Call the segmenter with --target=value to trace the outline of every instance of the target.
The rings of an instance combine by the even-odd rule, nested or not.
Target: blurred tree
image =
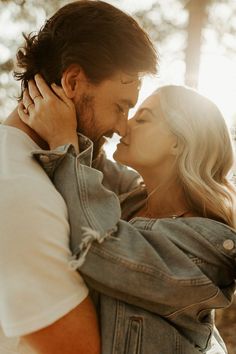
[[[18,86],[12,76],[12,72],[14,65],[14,59],[17,49],[23,41],[22,32],[27,33],[38,30],[42,25],[46,17],[50,16],[54,12],[60,7],[69,1],[62,1],[52,0],[48,1],[42,0],[1,0],[0,3],[0,101],[1,113],[0,118],[4,118],[5,114],[15,105],[15,97],[17,97],[19,92],[19,83]]]
[[[197,88],[198,86],[198,82],[200,62],[201,52],[202,36],[202,32],[207,18],[207,14],[206,10],[210,0],[198,0],[196,3],[196,0],[191,0],[186,4],[186,8],[188,12],[188,19],[189,17],[187,28],[187,44],[185,50],[185,63],[186,67],[185,78],[185,84],[192,87]]]
[[[235,39],[236,31],[236,0],[156,0],[153,5],[144,10],[138,11],[134,14],[142,25],[150,34],[153,40],[157,43],[161,60],[180,61],[185,64],[185,83],[194,87],[198,87],[199,66],[201,54],[207,47],[210,40],[214,40],[218,48],[223,53],[231,56],[236,54],[236,43]],[[53,0],[49,1],[41,0],[0,0],[0,106],[2,109],[1,115],[5,116],[4,110],[9,111],[8,105],[12,105],[13,101],[8,99],[17,95],[18,88],[10,73],[13,67],[13,61],[16,51],[22,40],[22,32],[30,32],[33,30],[38,30],[46,18],[54,12],[60,7],[69,2],[68,0]],[[109,0],[107,1],[118,5],[117,1]]]
[[[199,69],[201,53],[206,48],[209,38],[214,39],[217,43],[218,48],[225,54],[232,56],[236,54],[236,45],[235,41],[236,27],[236,4],[235,0],[168,0],[168,7],[165,0],[160,0],[153,3],[151,8],[137,12],[135,15],[148,31],[161,50],[161,56],[172,56],[174,60],[179,59],[185,61],[185,84],[198,88]],[[179,46],[170,48],[165,45],[167,42],[171,43],[171,38],[179,36]]]

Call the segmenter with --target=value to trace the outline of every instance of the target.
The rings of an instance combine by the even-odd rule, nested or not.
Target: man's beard
[[[95,111],[94,96],[83,94],[80,99],[79,102],[75,104],[77,119],[77,132],[82,134],[92,140],[94,144],[93,149],[93,159],[95,159],[99,154],[106,140],[102,135],[98,135],[98,130],[96,116]]]

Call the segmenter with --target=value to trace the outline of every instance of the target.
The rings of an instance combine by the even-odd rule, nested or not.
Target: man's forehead
[[[120,73],[120,82],[125,85],[125,84],[129,85],[127,84],[140,84],[141,80],[141,78],[139,74],[132,74]]]
[[[118,72],[111,78],[111,82],[112,80],[114,84],[117,84],[121,86],[119,87],[126,88],[124,87],[130,88],[134,87],[139,88],[141,84],[141,75],[137,74],[139,73],[134,74],[130,74],[122,72]]]
[[[136,103],[138,98],[139,92],[141,85],[141,80],[138,74],[128,74],[120,72],[116,72],[110,79],[104,81],[103,84],[106,90],[106,94],[108,94],[112,100],[114,100],[118,103],[124,104],[129,108],[134,106]]]
[[[117,99],[119,103],[125,106],[129,109],[134,107],[136,105],[138,98],[139,94],[140,84],[136,83],[124,84],[125,87],[121,90],[120,91],[117,96]]]
[[[125,104],[130,108],[134,106],[136,104],[141,86],[141,80],[138,74],[133,75],[129,74],[121,73],[119,77],[120,85],[120,95],[121,101]]]

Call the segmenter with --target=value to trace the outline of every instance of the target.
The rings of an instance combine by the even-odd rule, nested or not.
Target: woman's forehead
[[[148,108],[155,112],[156,111],[157,111],[160,106],[160,99],[158,93],[156,93],[147,97],[142,103],[139,108],[139,109]]]

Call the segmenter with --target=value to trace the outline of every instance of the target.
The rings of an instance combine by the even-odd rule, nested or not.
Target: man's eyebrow
[[[129,109],[134,107],[135,105],[136,104],[132,101],[128,99],[122,99],[119,101],[123,104],[127,105]]]

